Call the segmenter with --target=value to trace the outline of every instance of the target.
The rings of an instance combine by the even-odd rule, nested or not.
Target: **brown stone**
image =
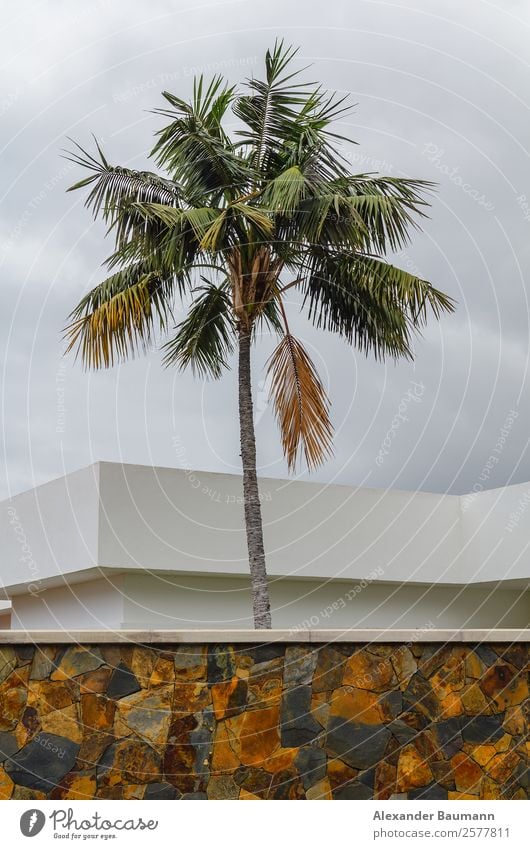
[[[143,739],[156,746],[164,745],[167,740],[171,718],[171,706],[173,695],[173,687],[166,686],[148,690],[142,690],[121,699],[116,703],[116,722],[120,721],[128,729]],[[119,737],[118,727],[116,723],[116,732]]]
[[[464,710],[467,715],[479,715],[490,714],[491,712],[488,702],[478,683],[474,682],[465,686],[461,691],[460,696]]]
[[[492,758],[496,753],[495,745],[489,744],[474,746],[475,747],[470,746],[469,755],[483,768]]]
[[[351,767],[347,765],[342,761],[338,759],[330,759],[328,761],[328,776],[332,790],[338,789],[357,777],[359,770]]]
[[[235,676],[230,680],[212,685],[211,690],[214,711],[216,719],[219,720],[232,716],[240,712],[245,707],[247,694],[247,682],[239,677]]]
[[[79,720],[77,705],[72,705],[61,710],[52,711],[43,715],[41,719],[42,730],[48,733],[65,737],[77,743],[81,742],[83,730]]]
[[[194,773],[196,754],[195,748],[192,743],[191,733],[197,728],[198,721],[192,714],[173,719],[168,736],[168,744],[165,750],[163,767],[165,780],[177,787],[183,793],[196,791],[197,779]]]
[[[500,786],[492,779],[489,776],[485,775],[481,783],[480,798],[484,800],[498,800],[503,798]]]
[[[105,732],[91,732],[84,728],[84,733],[77,759],[77,763],[79,764],[81,769],[90,770],[96,766],[104,752],[111,743],[115,742],[113,735]]]
[[[103,666],[102,667],[87,673],[79,677],[80,694],[92,693],[101,694],[106,691],[109,681],[113,671],[109,666]]]
[[[344,655],[337,651],[331,646],[325,646],[319,650],[318,655],[317,663],[313,679],[313,693],[317,693],[334,690],[341,686],[344,672],[345,663],[345,659]]]
[[[432,688],[436,696],[443,704],[445,699],[451,694],[460,690],[464,687],[465,681],[465,649],[461,648],[452,648],[447,653],[443,665],[429,679]]]
[[[283,688],[282,673],[282,666],[277,666],[270,670],[255,675],[254,669],[247,680],[248,692],[248,707],[265,708],[280,703]]]
[[[264,797],[259,796],[252,793],[248,791],[241,787],[239,794],[239,800],[263,800]]]
[[[478,790],[483,773],[479,765],[462,751],[453,756],[451,760],[455,781],[457,791],[461,792],[472,793]]]
[[[96,777],[94,772],[90,773],[71,773],[64,778],[61,782],[50,794],[50,799],[76,799],[78,800],[94,798],[96,793]]]
[[[161,777],[160,756],[152,747],[142,741],[131,739],[125,739],[112,744],[105,752],[98,765],[97,772],[98,786],[112,786],[128,784],[136,784],[159,781]]]
[[[344,686],[349,685],[358,689],[379,692],[390,689],[398,683],[392,664],[389,659],[378,657],[365,650],[360,650],[346,660],[343,679]]]
[[[31,681],[28,688],[28,706],[34,707],[41,716],[52,711],[61,710],[71,706],[77,700],[78,692],[77,686],[67,681]]]
[[[171,685],[175,680],[175,669],[173,657],[161,656],[155,661],[151,675],[148,684],[149,688]]]
[[[526,732],[527,722],[520,706],[516,706],[507,708],[505,715],[503,726],[506,732],[514,736],[524,735]]]
[[[116,707],[115,703],[107,698],[96,693],[88,693],[81,696],[81,717],[84,730],[89,733],[95,730],[102,730],[109,731],[112,729]]]
[[[10,799],[14,786],[13,782],[2,766],[0,766],[0,800],[6,800]]]
[[[141,647],[135,647],[132,652],[129,663],[127,664],[135,676],[140,685],[140,687],[144,689],[148,688],[151,676],[158,660],[158,655],[154,650]]]
[[[227,775],[213,775],[209,780],[206,791],[208,799],[219,800],[225,800],[238,799],[240,791],[240,789],[231,776]]]
[[[330,713],[330,694],[323,692],[319,693],[313,693],[311,697],[311,713],[314,718],[324,729],[327,725]]]
[[[306,798],[310,800],[327,800],[332,799],[332,794],[329,779],[325,778],[318,782],[306,791]]]
[[[432,782],[433,778],[432,771],[427,761],[420,755],[415,746],[411,744],[403,747],[400,754],[397,769],[397,773],[396,792],[404,792],[414,788],[422,787]]]
[[[410,680],[417,670],[417,661],[410,649],[405,646],[399,646],[390,657],[391,662],[396,674],[400,689],[404,690],[408,685]]]
[[[176,649],[173,656],[175,671],[175,680],[183,682],[188,681],[207,680],[207,663],[206,646],[189,646]]]
[[[498,664],[491,669],[483,678],[480,685],[482,690],[488,697],[494,701],[498,711],[503,711],[507,708],[522,703],[529,695],[528,684],[524,675],[520,674],[512,667],[506,664]]]
[[[23,714],[27,699],[27,689],[20,687],[5,687],[6,681],[0,688],[0,731],[8,731],[14,729]]]
[[[57,665],[50,677],[52,681],[59,681],[70,680],[85,673],[99,668],[104,662],[100,652],[98,648],[94,646],[69,646],[64,652]]]
[[[489,761],[486,768],[489,776],[495,781],[501,783],[505,782],[514,774],[516,769],[520,762],[518,755],[513,750],[508,752],[497,754]]]
[[[291,768],[299,751],[299,748],[280,748],[269,758],[263,762],[262,766],[264,770],[270,773],[277,773]]]
[[[440,719],[447,719],[453,717],[462,715],[464,712],[464,706],[461,698],[459,694],[455,692],[449,692],[440,702]]]
[[[474,651],[470,650],[466,653],[465,662],[465,671],[466,679],[471,679],[476,680],[481,678],[485,670],[484,665]]]
[[[211,690],[207,685],[201,682],[189,681],[191,682],[177,682],[174,687],[174,710],[175,714],[195,713],[202,710],[211,704]]]
[[[374,785],[374,798],[383,800],[388,799],[394,793],[396,785],[397,771],[396,767],[383,761],[376,765]]]
[[[448,791],[448,800],[460,800],[477,801],[479,800],[479,796],[471,794],[465,792],[455,791]]]
[[[435,782],[444,788],[450,790],[455,790],[455,782],[451,762],[444,760],[439,761],[434,761],[430,764],[433,774]]]

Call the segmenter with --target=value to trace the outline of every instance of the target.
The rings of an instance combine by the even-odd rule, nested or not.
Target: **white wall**
[[[252,627],[251,602],[248,579],[210,577],[127,574],[112,580],[106,579],[47,590],[35,597],[19,596],[14,598],[12,627],[24,629],[124,629],[147,628],[170,629],[221,628],[228,629]],[[490,587],[472,588],[369,585],[359,590],[353,582],[331,581],[323,585],[314,581],[283,579],[272,581],[271,590],[274,626],[280,628],[464,628],[527,627],[530,617],[530,594]]]

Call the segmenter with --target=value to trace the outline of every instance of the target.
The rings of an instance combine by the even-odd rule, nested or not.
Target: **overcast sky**
[[[143,168],[159,120],[146,110],[161,105],[161,89],[188,94],[194,71],[223,72],[234,82],[261,71],[264,51],[278,35],[300,46],[301,62],[314,64],[310,75],[329,88],[350,93],[356,109],[340,129],[360,143],[349,150],[353,170],[430,179],[439,183],[429,222],[397,262],[427,278],[459,300],[457,313],[431,325],[416,346],[415,364],[377,364],[297,318],[297,304],[289,304],[292,324],[309,347],[331,394],[336,431],[335,456],[314,477],[323,481],[459,493],[530,480],[528,434],[530,417],[528,276],[530,257],[529,69],[530,2],[411,0],[404,2],[238,0],[204,3],[187,0],[96,0],[84,4],[64,0],[3,0],[1,34],[2,89],[0,93],[1,219],[0,267],[3,455],[0,498],[101,459],[232,472],[239,470],[235,372],[231,371],[218,383],[202,384],[191,376],[163,369],[159,352],[106,372],[86,374],[71,358],[64,359],[61,329],[71,308],[103,275],[100,264],[111,249],[101,225],[92,223],[80,193],[64,194],[80,172],[59,157],[69,135],[87,146],[94,132],[112,162]],[[277,430],[266,400],[262,368],[273,340],[263,339],[254,355],[259,466],[263,476],[286,476]]]

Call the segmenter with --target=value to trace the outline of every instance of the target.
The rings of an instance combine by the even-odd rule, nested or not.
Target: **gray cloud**
[[[182,444],[187,464],[202,468],[237,472],[239,465],[234,372],[215,385],[162,369],[158,353],[100,374],[85,374],[71,359],[63,360],[61,334],[67,314],[83,292],[100,278],[99,266],[110,248],[83,208],[80,195],[64,194],[75,173],[59,155],[68,135],[89,144],[91,131],[103,140],[109,159],[142,167],[158,120],[146,110],[160,103],[160,89],[188,92],[194,71],[224,72],[233,82],[259,69],[264,50],[278,34],[301,46],[302,59],[313,64],[312,75],[330,87],[349,92],[358,106],[342,128],[361,144],[348,152],[358,171],[378,170],[436,180],[439,186],[428,222],[397,262],[424,275],[459,299],[458,314],[430,327],[418,344],[415,364],[376,364],[297,318],[297,303],[289,304],[295,326],[311,348],[331,393],[337,433],[335,456],[315,477],[345,483],[458,492],[530,479],[528,440],[528,304],[526,283],[530,246],[530,186],[528,162],[528,38],[530,3],[409,3],[359,2],[303,3],[214,2],[201,5],[155,0],[148,3],[99,0],[76,9],[68,2],[7,3],[3,5],[2,58],[5,64],[0,102],[2,175],[0,269],[4,496],[100,458],[179,466],[175,443]],[[254,355],[260,464],[264,475],[285,476],[275,424],[267,404],[262,368],[272,344],[264,338]],[[483,481],[484,470],[511,410],[517,411],[496,461]],[[423,387],[419,400],[410,400],[412,382]]]

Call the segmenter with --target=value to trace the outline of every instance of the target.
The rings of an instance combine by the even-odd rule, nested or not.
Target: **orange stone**
[[[5,771],[1,765],[0,767],[0,800],[6,800],[10,799],[14,787],[14,783]]]
[[[476,746],[470,750],[471,757],[481,766],[485,766],[496,753],[495,747],[490,744],[485,744]]]
[[[411,789],[422,787],[432,782],[433,778],[432,771],[427,761],[420,756],[414,745],[410,744],[402,747],[399,757],[397,769],[397,773],[396,792],[405,792]]]
[[[211,693],[209,687],[203,683],[191,681],[192,682],[177,682],[174,687],[174,710],[177,715],[180,713],[194,713],[203,709],[211,704]]]
[[[211,768],[213,773],[220,772],[229,772],[235,770],[240,766],[240,762],[233,749],[230,743],[230,739],[224,722],[218,722],[214,740],[212,762]]]
[[[81,696],[81,712],[83,727],[89,731],[100,730],[110,730],[113,724],[116,705],[114,702],[103,696],[92,693]]]
[[[440,718],[445,719],[461,715],[464,713],[464,708],[462,700],[459,694],[455,692],[450,692],[440,701]]]
[[[279,748],[270,758],[263,762],[262,766],[264,770],[273,774],[289,768],[291,767],[299,751],[299,748],[289,748],[283,749]]]
[[[343,679],[343,684],[352,686],[358,689],[379,692],[390,689],[398,683],[392,664],[389,659],[374,655],[364,650],[360,650],[347,659]]]
[[[334,691],[331,698],[330,712],[332,716],[341,716],[346,718],[350,721],[354,721],[366,724],[379,724],[383,722],[384,717],[379,698],[376,694],[367,690],[359,689],[351,687],[345,687]]]
[[[83,730],[78,717],[77,705],[72,705],[61,710],[52,711],[42,716],[41,720],[42,730],[48,733],[66,737],[77,743],[81,742],[83,734]]]
[[[279,706],[274,706],[266,709],[248,711],[241,715],[232,719],[226,720],[227,729],[238,739],[241,764],[248,766],[262,764],[273,755],[280,745],[279,728]]]
[[[211,688],[211,692],[214,710],[216,719],[220,720],[232,715],[244,706],[247,690],[247,684],[237,676],[233,676],[231,680],[214,684]]]
[[[456,787],[457,791],[466,793],[478,790],[483,774],[482,770],[476,762],[460,751],[451,760]]]
[[[452,649],[446,658],[443,664],[433,676],[429,678],[431,686],[436,695],[442,702],[450,694],[462,689],[465,683],[465,649]]]

